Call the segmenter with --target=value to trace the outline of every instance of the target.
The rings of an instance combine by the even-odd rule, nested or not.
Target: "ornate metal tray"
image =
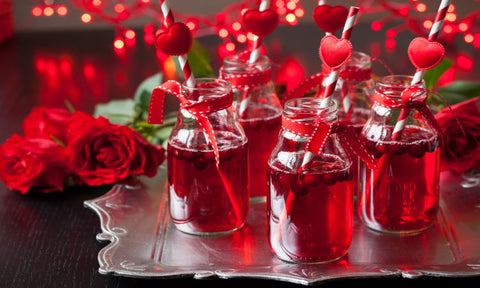
[[[308,285],[315,284],[327,280],[351,277],[370,277],[401,276],[411,278],[421,277],[425,275],[454,277],[480,276],[480,187],[474,178],[460,186],[460,176],[443,172],[441,187],[441,210],[434,226],[422,234],[406,237],[381,234],[364,227],[356,217],[354,224],[354,235],[352,244],[347,255],[338,261],[327,264],[293,264],[284,262],[275,257],[270,250],[266,238],[266,225],[265,202],[251,203],[251,211],[243,228],[229,235],[218,237],[201,237],[188,235],[176,230],[169,219],[166,188],[166,168],[162,166],[157,177],[117,185],[104,196],[85,202],[85,206],[95,211],[100,219],[102,232],[96,236],[98,240],[111,242],[99,252],[99,273],[136,277],[180,277],[191,276],[196,278],[217,277],[223,278],[244,277],[272,279]]]

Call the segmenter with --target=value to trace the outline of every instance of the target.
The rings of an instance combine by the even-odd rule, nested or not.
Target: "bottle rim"
[[[217,78],[195,78],[196,86],[192,87],[188,86],[186,82],[181,83],[181,89],[182,91],[188,99],[194,102],[189,96],[195,95],[197,99],[197,97],[209,98],[214,97],[223,97],[227,95],[231,92],[231,84],[227,81],[223,79]]]
[[[291,99],[286,102],[284,106],[284,110],[283,114],[285,117],[292,118],[298,121],[306,122],[317,121],[326,122],[335,121],[337,118],[337,104],[335,100],[331,99],[329,102],[325,103],[323,98],[311,97],[304,97],[298,98]]]

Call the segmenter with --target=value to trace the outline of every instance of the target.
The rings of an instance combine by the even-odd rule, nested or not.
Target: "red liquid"
[[[212,150],[199,151],[182,149],[174,146],[169,143],[167,152],[170,214],[173,222],[179,230],[189,233],[210,233],[231,231],[241,227],[249,209],[248,177],[247,168],[248,162],[246,144],[220,151],[220,170],[228,184],[228,189],[216,167],[214,155]]]
[[[378,142],[365,141],[367,148],[377,159],[378,169],[369,169],[363,163],[361,172],[365,181],[362,184],[364,191],[360,198],[359,205],[359,215],[366,225],[375,230],[400,233],[418,232],[431,226],[438,210],[439,192],[439,174],[440,154],[437,145],[437,138],[430,132],[412,127],[403,130],[402,137],[407,142],[403,144],[396,142]]]
[[[267,207],[269,222],[269,242],[272,249],[279,258],[287,261],[317,263],[335,260],[346,254],[351,242],[353,230],[353,200],[349,167],[345,167],[345,162],[338,159],[332,163],[313,162],[311,169],[315,169],[315,173],[300,174],[289,172],[280,167],[269,167],[268,182],[271,192],[268,198]],[[336,156],[322,155],[329,158],[329,162]]]
[[[248,119],[240,119],[240,122],[246,134],[249,144],[249,163],[250,185],[250,197],[263,197],[267,195],[266,183],[267,163],[271,153],[277,142],[279,133],[281,126],[281,111],[271,110],[262,107],[248,106]]]

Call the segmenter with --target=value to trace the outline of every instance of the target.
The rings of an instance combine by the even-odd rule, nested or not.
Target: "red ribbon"
[[[233,94],[231,91],[222,97],[215,97],[204,99],[194,102],[190,102],[181,91],[181,85],[179,82],[170,80],[158,86],[153,90],[150,102],[148,116],[148,124],[163,124],[164,108],[164,102],[166,93],[172,94],[176,96],[180,102],[180,107],[192,114],[203,131],[207,136],[209,142],[213,149],[217,168],[219,164],[219,151],[213,127],[208,119],[207,115],[214,112],[228,108],[232,105],[233,98]],[[197,84],[197,87],[202,86],[202,84]]]
[[[251,88],[269,83],[271,80],[271,67],[263,71],[254,71],[247,73],[235,73],[224,75],[224,69],[223,65],[220,69],[219,78],[229,81],[233,89],[240,89]]]
[[[353,127],[347,121],[341,120],[326,124],[321,122],[315,123],[308,123],[300,121],[284,116],[282,116],[282,129],[286,131],[300,136],[309,137],[309,139],[305,147],[306,151],[318,154],[322,153],[326,142],[329,136],[333,133],[337,133],[346,145],[345,147],[359,157],[371,168],[376,167],[376,163],[372,155],[370,155],[359,138]]]
[[[407,109],[409,110],[414,109],[418,111],[425,119],[430,126],[436,131],[439,136],[441,136],[441,128],[438,122],[431,111],[428,107],[426,101],[427,97],[414,97],[422,93],[431,93],[435,95],[439,95],[434,92],[427,89],[416,86],[410,86],[401,91],[401,101],[396,101],[376,89],[373,96],[373,100],[376,104],[389,109],[396,108]],[[403,87],[399,87],[398,89],[403,89]],[[448,103],[444,102],[449,106]]]

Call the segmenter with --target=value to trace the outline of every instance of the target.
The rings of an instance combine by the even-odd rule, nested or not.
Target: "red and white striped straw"
[[[249,58],[249,63],[252,64],[256,62],[260,56],[260,53],[262,45],[262,37],[259,37],[255,35],[254,38],[251,43],[252,43],[252,51]],[[248,87],[244,89],[244,94],[242,95],[242,99],[239,106],[238,112],[241,118],[244,118],[244,114],[249,104],[250,100],[250,88]],[[260,4],[259,9],[260,12],[264,11],[269,8],[270,4],[270,0],[262,0]]]
[[[330,104],[336,85],[339,75],[340,69],[332,70],[325,80],[324,85],[326,86],[324,90],[322,103],[321,101],[320,108],[326,108]],[[351,6],[349,10],[349,13],[345,23],[341,38],[349,40],[351,37],[352,33],[356,20],[359,11],[359,7]],[[314,153],[307,151],[304,156],[300,170],[301,171],[307,167],[313,159]]]
[[[196,86],[196,82],[193,74],[186,54],[178,56],[178,57],[181,69],[185,79],[187,86],[191,87],[195,87]],[[175,23],[174,16],[172,11],[168,2],[168,0],[159,0],[161,7],[162,13],[164,17],[164,24],[167,28],[168,27],[174,23]]]
[[[321,104],[322,108],[326,107],[331,100],[333,94],[335,90],[336,84],[340,73],[340,69],[332,70],[326,79],[324,83],[325,87],[323,94],[324,99]],[[355,24],[357,16],[360,8],[352,6],[350,7],[348,16],[345,23],[341,38],[349,40],[352,34],[353,28]]]
[[[252,47],[252,51],[250,55],[249,62],[250,63],[255,63],[258,59],[259,58],[262,44],[262,37],[254,36],[254,38],[252,41],[253,46]],[[260,12],[264,11],[270,7],[270,0],[262,0],[260,4],[259,9]]]
[[[435,19],[430,31],[428,38],[429,41],[436,41],[441,30],[443,26],[444,19],[449,7],[451,0],[442,0],[437,12]],[[398,119],[391,136],[392,140],[397,140],[400,138],[403,131],[407,123],[409,115],[411,110],[408,108],[403,108],[400,112]],[[419,85],[423,79],[426,70],[417,70],[410,85]]]

